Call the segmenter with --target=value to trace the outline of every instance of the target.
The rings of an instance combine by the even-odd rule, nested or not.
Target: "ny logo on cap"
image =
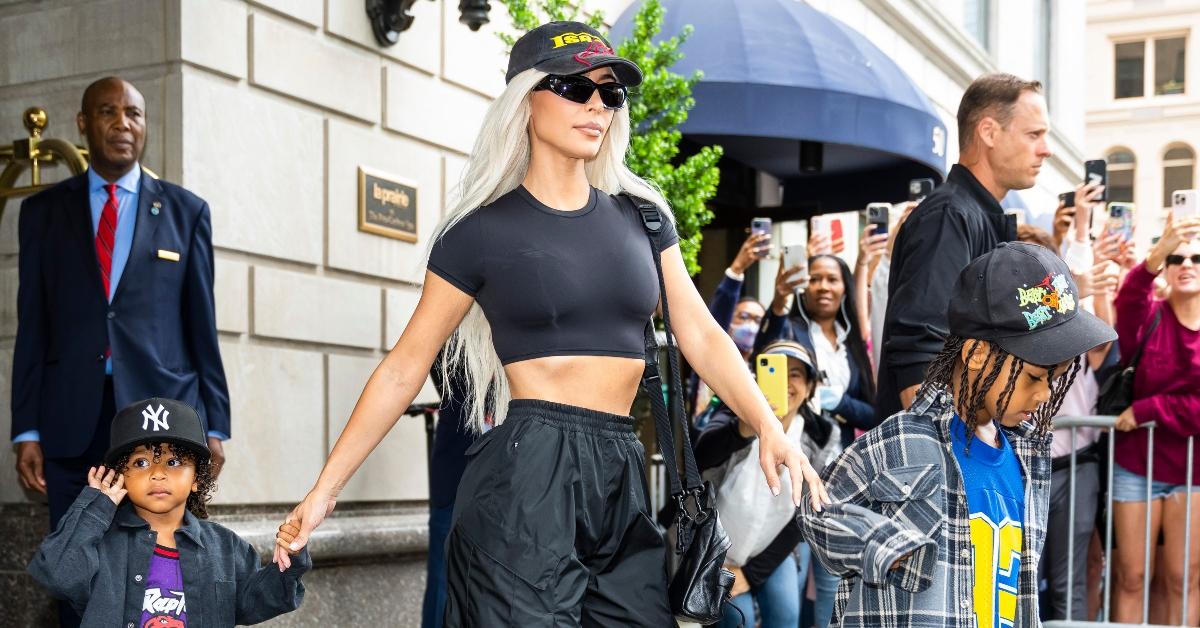
[[[168,419],[170,412],[166,410],[162,404],[159,404],[158,409],[154,410],[150,404],[142,411],[144,419],[142,428],[144,431],[149,429],[152,421],[153,431],[159,431],[160,427],[164,430],[169,430]]]

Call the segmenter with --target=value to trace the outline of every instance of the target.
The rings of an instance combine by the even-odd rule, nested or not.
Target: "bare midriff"
[[[629,415],[645,365],[642,359],[606,356],[548,356],[508,364],[505,369],[513,399],[538,399],[621,415]]]

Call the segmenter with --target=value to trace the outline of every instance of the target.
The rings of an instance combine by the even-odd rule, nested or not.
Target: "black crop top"
[[[645,325],[657,307],[660,289],[642,219],[628,203],[592,188],[587,206],[575,211],[559,211],[540,203],[522,186],[469,214],[441,237],[432,247],[428,269],[476,299],[490,323],[495,348],[503,364],[546,356],[585,355],[643,358]],[[673,223],[665,219],[659,242],[662,250],[679,241]]]

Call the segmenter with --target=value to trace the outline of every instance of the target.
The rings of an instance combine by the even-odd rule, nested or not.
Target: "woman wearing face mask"
[[[732,544],[725,566],[736,574],[736,581],[719,627],[736,627],[745,616],[745,625],[765,628],[794,628],[799,622],[798,572],[792,550],[801,539],[793,508],[773,497],[760,480],[761,473],[756,464],[758,445],[753,429],[740,420],[729,407],[722,405],[716,410],[695,443],[696,460],[705,479],[712,481],[717,493],[717,507]],[[779,420],[789,439],[799,444],[803,433],[820,427],[822,419],[813,413],[809,403],[815,390],[818,370],[810,351],[795,341],[779,341],[767,346],[760,355],[775,354],[788,356],[788,406]]]
[[[419,303],[398,341],[371,377],[314,486],[284,524],[300,528],[292,545],[298,550],[333,509],[340,490],[403,413],[426,380],[435,355],[445,346],[444,369],[466,371],[465,415],[473,432],[482,432],[486,404],[495,426],[470,445],[446,545],[447,580],[446,627],[629,626],[660,628],[674,623],[667,592],[666,547],[649,514],[644,452],[629,415],[645,366],[644,332],[661,300],[669,303],[676,338],[684,356],[758,434],[763,482],[780,492],[780,464],[788,467],[793,502],[806,482],[818,509],[823,489],[808,460],[784,432],[726,332],[715,323],[685,269],[668,203],[654,187],[631,172],[624,161],[631,133],[626,88],[642,81],[637,65],[615,54],[597,30],[579,22],[551,22],[528,32],[512,47],[505,89],[489,107],[455,199],[434,237]],[[662,227],[651,248],[641,216],[621,192],[647,199],[661,208]],[[666,293],[661,295],[655,258],[660,258]],[[279,546],[275,559],[289,565],[287,552]]]
[[[741,293],[746,271],[769,252],[770,234],[752,234],[744,242],[734,260],[726,270],[709,304],[709,309],[717,323],[727,330],[744,359],[749,360],[760,325],[765,314],[764,306],[753,297],[742,297]],[[695,391],[692,398],[693,416],[699,416],[714,409],[719,400],[713,395],[711,390],[694,372],[690,378],[690,390]],[[698,423],[697,428],[704,426]]]
[[[848,266],[841,258],[831,255],[817,255],[809,259],[807,276],[802,273],[802,268],[781,268],[776,279],[776,293],[756,342],[759,347],[778,339],[795,340],[811,350],[821,365],[822,373],[818,395],[820,408],[836,418],[841,426],[843,447],[853,441],[855,429],[868,430],[875,426],[874,395],[875,387],[872,371],[859,321],[853,276]],[[798,288],[804,288],[793,304],[793,295]]]

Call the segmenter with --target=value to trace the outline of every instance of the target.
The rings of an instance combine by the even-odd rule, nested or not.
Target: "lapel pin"
[[[158,215],[160,212],[161,202],[157,201],[152,202],[151,213],[153,215]]]

